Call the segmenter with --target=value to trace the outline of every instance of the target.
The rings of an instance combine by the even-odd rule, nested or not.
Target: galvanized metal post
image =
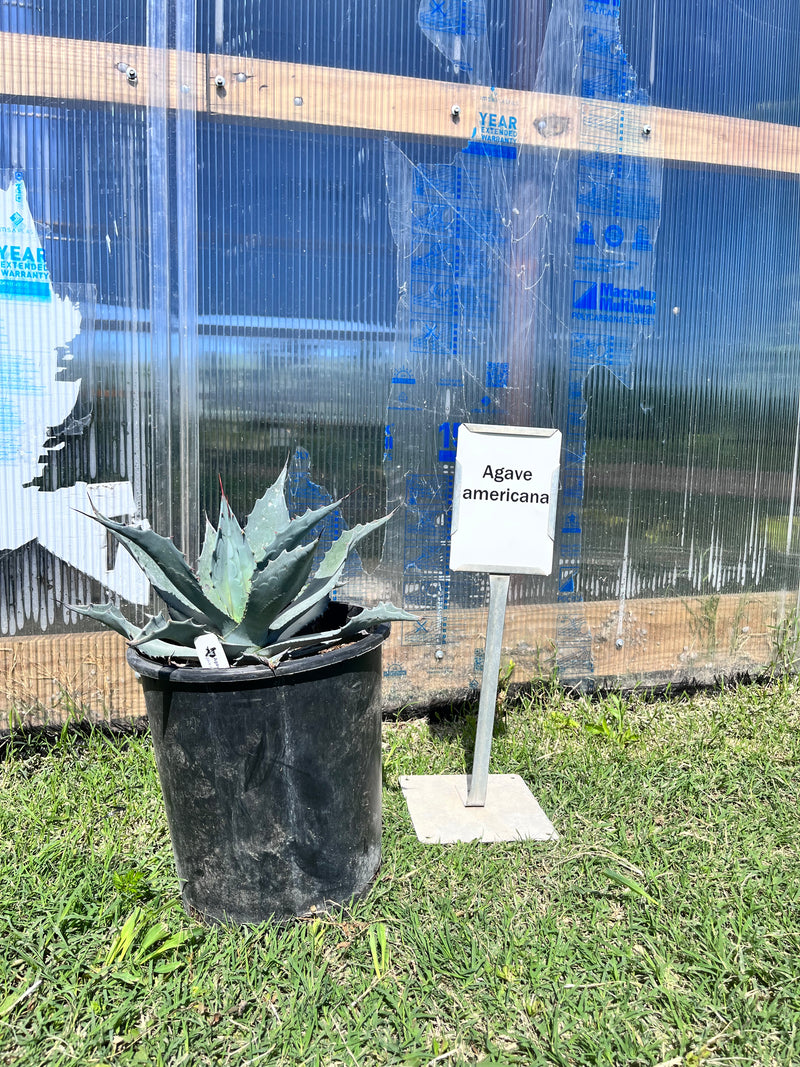
[[[485,805],[489,773],[489,766],[497,692],[505,614],[510,576],[506,574],[489,574],[490,586],[489,608],[482,683],[472,771],[465,806],[470,807],[481,807]]]

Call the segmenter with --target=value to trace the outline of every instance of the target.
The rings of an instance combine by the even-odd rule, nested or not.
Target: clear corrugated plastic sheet
[[[391,707],[456,697],[481,685],[487,586],[484,576],[448,571],[448,542],[457,429],[462,421],[559,428],[564,444],[553,575],[512,579],[505,644],[519,682],[543,673],[586,684],[707,680],[792,659],[800,577],[797,487],[800,435],[799,140],[795,61],[800,43],[800,8],[788,0],[753,5],[727,0],[444,0],[154,3],[0,2],[0,32],[41,42],[30,54],[56,76],[77,42],[98,60],[71,71],[54,97],[35,66],[0,99],[0,607],[6,702],[20,713],[57,715],[65,693],[96,714],[135,713],[137,696],[113,638],[95,637],[67,605],[105,595],[143,612],[152,608],[140,573],[82,513],[91,501],[108,514],[140,516],[194,554],[205,514],[217,508],[219,479],[241,518],[288,458],[291,510],[345,497],[320,534],[324,545],[344,527],[396,508],[385,539],[365,542],[340,595],[367,602],[390,597],[418,614],[418,623],[396,625],[385,655],[384,702]]]

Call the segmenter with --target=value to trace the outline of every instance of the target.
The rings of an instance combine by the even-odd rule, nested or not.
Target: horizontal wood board
[[[221,120],[315,128],[464,143],[480,124],[478,113],[490,106],[516,117],[520,145],[548,150],[585,150],[600,112],[613,124],[624,109],[624,134],[614,151],[686,163],[759,169],[786,174],[800,173],[800,128],[712,114],[583,100],[579,98],[451,83],[369,72],[222,55],[189,54],[128,45],[0,32],[0,95],[7,100],[98,106],[190,108]]]
[[[730,596],[598,602],[572,606],[583,611],[592,634],[593,678],[560,680],[623,685],[699,682],[706,685],[718,678],[748,672],[755,676],[774,664],[782,620],[795,606],[795,598],[781,592],[749,596]],[[136,678],[125,662],[125,640],[112,632],[0,638],[0,703],[6,723],[38,725],[62,722],[73,716],[88,720],[134,719],[144,715],[143,700]],[[486,610],[450,611],[448,629],[452,641],[439,651],[431,644],[413,644],[413,628],[395,625],[383,652],[383,707],[388,712],[476,696],[481,676],[479,666],[485,639]],[[559,604],[536,606],[509,606],[503,644],[503,662],[514,661],[513,683],[553,678],[556,622]]]

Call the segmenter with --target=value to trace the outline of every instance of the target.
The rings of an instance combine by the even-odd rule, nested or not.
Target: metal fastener
[[[437,648],[434,653],[436,660],[443,660],[445,653],[441,648]]]
[[[217,89],[224,89],[226,84],[226,78],[221,74],[217,74],[214,79],[214,83]]]
[[[138,73],[134,67],[128,66],[126,73],[126,76],[129,83],[133,84],[137,82],[138,78]]]
[[[651,134],[652,130],[651,126],[649,124],[645,124],[642,128],[642,136],[647,137]]]
[[[454,104],[451,108],[451,117],[453,122],[456,123],[460,122],[461,110],[460,105]]]

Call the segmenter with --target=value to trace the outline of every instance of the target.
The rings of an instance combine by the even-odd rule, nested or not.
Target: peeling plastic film
[[[580,97],[578,151],[558,156],[553,172],[548,223],[540,255],[550,271],[549,288],[554,297],[544,324],[554,343],[557,388],[552,416],[564,435],[556,594],[558,610],[555,644],[558,669],[562,677],[589,678],[594,673],[592,632],[584,609],[585,545],[584,528],[587,440],[586,383],[597,372],[613,375],[622,385],[630,388],[642,343],[654,333],[657,305],[655,278],[656,244],[661,212],[661,163],[654,155],[649,100],[627,58],[620,33],[619,5],[569,0],[556,0],[550,17],[536,82],[537,91]],[[621,566],[616,641],[623,641],[628,564],[625,547]]]
[[[396,339],[386,420],[385,465],[390,501],[402,506],[402,520],[387,537],[383,568],[400,582],[403,605],[420,615],[416,625],[403,628],[403,645],[416,649],[416,667],[450,686],[477,688],[481,653],[480,621],[487,588],[485,575],[451,573],[448,566],[454,466],[459,423],[549,424],[552,405],[548,369],[533,347],[540,264],[537,248],[544,241],[541,161],[519,149],[519,116],[513,99],[487,86],[482,94],[476,123],[465,130],[464,147],[441,162],[415,162],[395,144],[387,143],[385,159],[391,227],[397,249],[399,295]],[[419,26],[474,81],[492,86],[483,4],[454,4],[440,11],[437,4],[422,0]],[[471,43],[470,62],[463,66],[465,39]],[[431,31],[434,8],[440,21],[435,36]],[[464,661],[463,645],[475,646]],[[457,648],[460,667],[453,666]]]
[[[556,601],[555,627],[543,635],[562,677],[589,677],[593,674],[592,637],[582,605],[581,579],[586,441],[585,381],[601,367],[629,387],[636,351],[655,323],[654,263],[661,204],[661,162],[636,154],[640,143],[651,136],[647,102],[624,52],[616,7],[562,0],[550,14],[537,80],[537,92],[581,97],[579,151],[538,156],[518,143],[519,116],[500,90],[487,89],[467,143],[450,163],[416,166],[393,145],[387,147],[386,164],[392,227],[398,249],[398,338],[387,417],[387,468],[392,498],[405,504],[403,532],[386,548],[389,566],[402,573],[403,604],[421,615],[420,625],[406,640],[435,645],[441,654],[463,623],[457,616],[483,606],[486,580],[448,572],[448,536],[457,432],[460,421],[552,426],[562,429],[564,444],[558,561],[551,581],[518,581],[513,596],[517,604]],[[539,120],[546,134],[564,131],[570,118],[553,115]],[[435,42],[452,57],[460,40],[453,28]],[[530,654],[521,640],[516,659],[542,658],[541,646]]]
[[[484,0],[420,0],[418,23],[421,30],[450,62],[455,74],[466,74],[474,84],[492,85],[487,32],[487,22]]]

